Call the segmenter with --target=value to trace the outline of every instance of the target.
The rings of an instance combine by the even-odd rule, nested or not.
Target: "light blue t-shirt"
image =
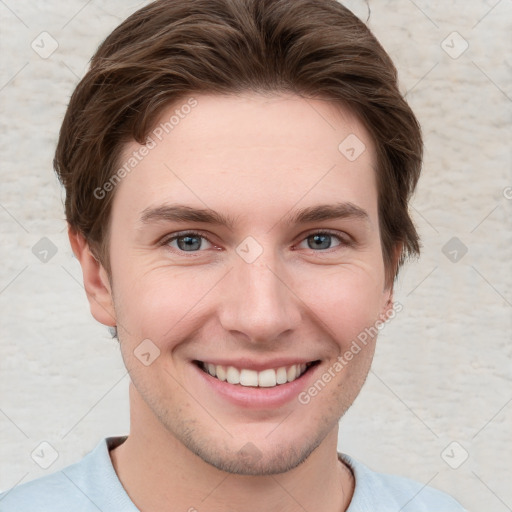
[[[57,472],[20,485],[0,494],[0,512],[140,512],[130,499],[117,476],[110,458],[109,451],[123,442],[127,437],[109,437],[101,441],[92,452],[88,454],[80,461]],[[355,490],[347,512],[468,512],[449,495],[406,478],[377,473],[343,453],[338,456],[351,468],[355,478]]]

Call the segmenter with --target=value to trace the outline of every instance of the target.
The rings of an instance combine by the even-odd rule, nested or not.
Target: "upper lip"
[[[306,364],[318,361],[320,359],[310,358],[284,357],[282,358],[277,358],[270,360],[258,361],[253,358],[221,359],[213,358],[197,359],[194,361],[198,361],[208,364],[227,366],[231,366],[240,369],[248,369],[258,371],[262,371],[268,369],[274,369],[291,366],[297,364]]]

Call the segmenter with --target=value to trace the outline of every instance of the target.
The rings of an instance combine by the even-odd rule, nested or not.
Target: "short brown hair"
[[[203,93],[230,94],[250,91],[266,93],[292,93],[306,97],[326,99],[353,111],[372,136],[377,152],[378,211],[387,284],[392,283],[407,256],[420,254],[419,238],[408,211],[408,203],[419,179],[423,148],[421,130],[416,118],[398,89],[396,68],[388,55],[364,23],[336,0],[158,0],[147,5],[129,17],[104,40],[91,60],[90,68],[73,93],[63,121],[54,160],[54,168],[66,190],[66,217],[72,229],[83,234],[109,274],[108,229],[114,190],[99,200],[94,192],[114,176],[124,144],[134,140],[143,145],[150,131],[164,108],[187,96]],[[397,266],[393,265],[395,246],[404,244]]]

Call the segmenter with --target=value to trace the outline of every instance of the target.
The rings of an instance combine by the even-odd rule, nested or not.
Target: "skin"
[[[130,376],[130,434],[126,442],[111,452],[114,468],[132,500],[141,511],[199,510],[334,511],[346,510],[354,489],[353,475],[337,458],[338,421],[357,397],[368,373],[375,348],[374,338],[305,406],[294,398],[278,408],[240,408],[222,398],[200,378],[193,360],[294,357],[320,361],[309,377],[309,385],[322,376],[362,331],[384,317],[392,306],[392,285],[386,288],[378,219],[374,147],[368,133],[354,116],[329,102],[290,95],[265,96],[249,93],[235,96],[195,95],[198,105],[116,186],[109,231],[110,279],[81,235],[69,230],[72,247],[83,268],[85,286],[94,318],[106,325],[117,326],[122,355]],[[141,222],[141,215],[150,208],[177,203],[214,210],[234,219],[233,227],[164,220]],[[285,223],[286,216],[304,207],[348,201],[367,212],[367,219],[352,217],[311,222],[299,225]],[[355,161],[349,161],[337,148],[349,134],[355,134],[367,148]],[[235,250],[248,235],[254,238],[263,252],[253,263],[247,263]],[[147,338],[160,350],[160,355],[146,367],[133,352]],[[207,239],[194,239],[193,251],[183,250],[183,238],[159,244],[165,236],[193,229]],[[318,248],[311,236],[324,228],[335,232]],[[141,147],[134,141],[125,147],[125,159]],[[166,121],[175,109],[174,105],[161,114]],[[253,454],[243,457],[240,450],[250,445]]]

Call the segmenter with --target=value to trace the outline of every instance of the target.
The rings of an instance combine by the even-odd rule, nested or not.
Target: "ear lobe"
[[[384,304],[381,313],[381,318],[387,319],[390,312],[393,308],[394,288],[394,280],[393,280],[385,286],[383,291],[385,303]],[[400,242],[395,245],[393,252],[393,258],[392,263],[394,272],[393,275],[395,275],[398,267],[399,260],[402,253],[403,246],[403,242]]]
[[[115,311],[113,305],[112,293],[107,273],[104,268],[91,251],[88,243],[82,234],[74,230],[68,225],[68,235],[74,255],[80,263],[82,269],[84,286],[90,306],[91,313],[96,320],[106,326],[116,326],[116,322]]]
[[[383,291],[389,293],[392,300],[394,283],[394,279],[396,275],[398,268],[400,257],[402,253],[403,247],[403,242],[397,242],[394,247],[392,253],[392,260],[391,264],[393,271],[393,276],[390,280],[390,282],[386,282]]]

